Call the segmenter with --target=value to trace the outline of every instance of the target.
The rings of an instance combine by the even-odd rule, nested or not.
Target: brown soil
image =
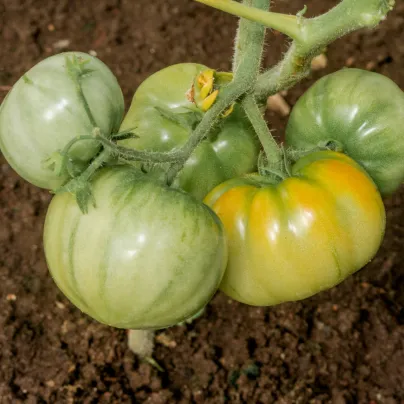
[[[100,325],[79,312],[59,292],[48,274],[42,249],[41,235],[43,222],[50,195],[29,185],[18,177],[0,156],[0,403],[225,403],[404,403],[404,188],[387,200],[388,224],[384,243],[377,256],[367,267],[332,290],[300,303],[286,304],[273,308],[254,308],[235,303],[219,293],[210,304],[206,313],[193,324],[164,331],[164,336],[176,342],[175,348],[157,343],[155,358],[167,371],[162,373],[140,361],[127,350],[125,332]],[[184,0],[100,0],[96,1],[60,0],[0,0],[0,100],[5,96],[5,89],[36,62],[57,51],[58,41],[68,39],[67,49],[85,51],[94,50],[113,70],[121,83],[127,102],[140,82],[152,73],[170,64],[187,61],[201,62],[220,69],[229,69],[236,22],[234,18]],[[291,104],[317,78],[346,64],[375,70],[392,78],[404,88],[404,5],[400,3],[377,31],[356,33],[330,46],[328,67],[288,93],[286,98]],[[269,34],[266,64],[274,63],[287,48],[283,35]],[[336,4],[336,0],[312,0],[308,2],[310,16],[322,12]],[[278,0],[275,9],[297,13],[303,2]],[[277,134],[282,134],[286,119],[269,112],[268,117]]]

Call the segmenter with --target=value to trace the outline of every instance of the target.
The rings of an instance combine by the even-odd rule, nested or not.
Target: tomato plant
[[[296,148],[308,149],[329,144],[335,145],[362,165],[374,180],[382,194],[389,194],[396,190],[404,179],[404,132],[400,121],[404,115],[404,94],[398,86],[388,78],[377,73],[358,69],[344,69],[321,78],[313,85],[298,101],[293,109],[287,126],[286,137],[287,144]]]
[[[385,225],[385,213],[383,203],[375,185],[362,168],[350,158],[343,154],[330,151],[315,152],[302,158],[292,167],[291,176],[275,185],[268,183],[266,177],[252,176],[230,180],[216,187],[205,199],[222,220],[227,234],[229,250],[229,262],[221,287],[224,292],[236,300],[253,305],[271,305],[305,298],[337,284],[366,264],[376,253],[383,238]]]
[[[118,129],[123,117],[124,109],[123,95],[115,77],[107,66],[95,57],[79,52],[69,52],[52,56],[40,62],[19,79],[2,103],[0,111],[0,148],[8,162],[21,177],[35,185],[49,189],[55,189],[64,183],[68,177],[66,172],[58,172],[58,163],[56,153],[64,148],[68,142],[78,136],[91,135],[95,125],[107,135]],[[76,161],[79,166],[93,158],[99,150],[99,142],[91,141],[76,142],[69,151],[69,160]],[[85,100],[81,99],[79,89]],[[89,112],[93,118],[89,120]]]
[[[167,187],[156,180],[127,167],[116,167],[100,170],[95,177],[92,185],[97,207],[91,207],[86,215],[81,212],[71,194],[65,193],[56,195],[51,203],[47,214],[44,233],[44,248],[49,269],[56,283],[63,292],[77,307],[102,323],[124,328],[161,328],[173,325],[192,316],[206,305],[218,287],[223,275],[227,259],[227,250],[222,225],[215,214],[207,207],[184,192]]]
[[[122,145],[140,150],[150,150],[163,152],[178,149],[187,141],[192,131],[192,125],[197,123],[202,117],[202,112],[190,98],[189,93],[197,76],[208,68],[200,64],[188,63],[183,63],[168,67],[154,74],[144,81],[137,90],[134,96],[129,110],[121,126],[121,131],[133,128],[138,138],[120,141]],[[187,161],[175,181],[175,185],[189,192],[201,200],[213,187],[230,178],[255,170],[260,145],[257,138],[249,122],[240,108],[236,106],[234,111],[227,117],[222,119],[218,127],[205,139],[201,142]],[[179,119],[187,115],[189,124],[182,124],[169,119],[160,111],[167,111],[177,115]]]
[[[356,29],[375,27],[393,7],[394,0],[343,0],[326,14],[313,18],[304,18],[305,8],[294,16],[268,12],[271,0],[196,0],[241,17],[235,41],[232,73],[219,73],[200,64],[184,63],[165,68],[145,80],[137,90],[123,123],[123,95],[112,72],[96,58],[77,52],[55,55],[36,65],[16,83],[0,107],[0,147],[8,162],[22,177],[36,185],[56,191],[50,205],[44,229],[44,247],[49,269],[59,288],[80,309],[99,321],[116,327],[152,329],[168,327],[197,315],[219,287],[236,300],[253,305],[270,305],[303,298],[335,285],[367,263],[375,254],[384,235],[385,211],[375,182],[383,194],[394,191],[404,178],[404,140],[399,123],[404,110],[401,90],[383,76],[354,69],[341,71],[319,81],[295,106],[287,129],[288,150],[278,146],[262,114],[268,97],[287,89],[309,74],[312,58],[337,38]],[[292,38],[291,46],[277,65],[262,71],[265,26],[275,29]],[[329,151],[314,151],[320,148],[342,149],[346,154]],[[200,202],[213,187],[205,200],[214,210]]]

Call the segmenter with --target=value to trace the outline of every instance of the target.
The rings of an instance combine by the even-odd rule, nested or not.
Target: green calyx
[[[261,152],[259,157],[258,164],[258,172],[262,181],[265,183],[273,184],[277,184],[281,182],[287,178],[292,176],[291,170],[291,166],[294,161],[290,152],[290,150],[286,150],[283,146],[279,148],[280,158],[275,163],[267,158],[265,152]]]

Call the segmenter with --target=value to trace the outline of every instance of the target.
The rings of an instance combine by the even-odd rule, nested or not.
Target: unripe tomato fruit
[[[118,130],[124,114],[124,105],[123,94],[115,77],[108,67],[97,58],[81,52],[68,52],[52,56],[38,63],[17,81],[1,105],[0,110],[0,148],[7,161],[20,176],[36,186],[48,189],[58,188],[67,180],[67,176],[59,176],[45,164],[45,160],[64,148],[66,144],[77,136],[92,134],[93,128],[85,108],[78,95],[76,86],[67,69],[66,58],[82,63],[87,72],[80,79],[82,90],[97,125],[106,136]],[[75,144],[70,151],[69,157],[79,163],[86,163],[94,157],[99,150],[99,144],[94,141],[83,141]]]
[[[192,316],[208,303],[220,284],[227,261],[227,249],[222,224],[212,210],[183,191],[172,189],[128,167],[104,168],[96,174],[93,183],[93,191],[97,207],[90,207],[87,215],[81,212],[73,196],[68,193],[58,194],[52,200],[46,218],[44,233],[44,248],[49,269],[56,283],[64,294],[81,310],[100,322],[116,327],[129,329],[164,328],[178,323]]]
[[[328,151],[312,153],[299,160],[292,168],[292,176],[275,185],[268,184],[265,178],[253,175],[228,181],[216,187],[204,200],[218,215],[224,225],[228,241],[229,253],[228,266],[220,288],[233,299],[252,305],[270,305],[303,299],[338,284],[351,274],[363,267],[376,253],[383,238],[385,226],[385,210],[378,190],[364,169],[344,154]]]
[[[134,131],[139,138],[121,141],[120,144],[126,147],[132,147],[139,150],[170,151],[180,148],[189,138],[191,130],[162,116],[158,108],[166,109],[179,114],[199,111],[197,106],[189,100],[189,91],[196,77],[208,67],[192,63],[183,63],[168,67],[148,77],[140,86],[135,93],[129,110],[119,130],[123,131],[134,128]],[[236,106],[234,112],[222,120],[216,132],[199,144],[177,177],[175,185],[201,199],[212,189],[217,185],[226,180],[246,173],[255,171],[260,146],[255,133],[240,107]]]
[[[322,78],[313,85],[298,101],[292,110],[288,123],[286,133],[286,143],[290,146],[300,149],[308,149],[334,143],[338,144],[344,152],[365,168],[376,184],[382,195],[392,194],[404,180],[404,128],[402,123],[404,115],[404,94],[398,86],[390,79],[380,74],[358,69],[343,69]]]

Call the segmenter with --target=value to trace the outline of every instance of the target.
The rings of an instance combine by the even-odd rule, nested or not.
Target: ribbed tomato
[[[64,294],[80,309],[102,323],[121,328],[138,329],[167,327],[178,323],[192,316],[208,303],[220,284],[227,261],[227,249],[222,224],[212,210],[184,192],[169,188],[141,173],[135,173],[130,167],[104,168],[96,175],[92,186],[97,208],[90,207],[88,214],[82,214],[72,194],[65,193],[56,195],[51,203],[47,214],[44,233],[44,248],[49,269],[55,281]]]
[[[230,180],[218,186],[204,200],[218,215],[224,225],[228,240],[229,263],[220,288],[235,300],[252,305],[274,305],[282,302],[303,299],[337,284],[362,267],[375,255],[383,238],[385,225],[385,210],[379,193],[374,183],[360,166],[344,154],[328,151],[312,153],[300,160],[292,167],[292,176],[274,186],[258,175]]]
[[[382,194],[389,194],[395,191],[404,180],[404,130],[402,126],[402,121],[404,114],[404,93],[392,80],[380,74],[358,69],[343,69],[322,78],[313,85],[298,101],[294,107],[289,119],[286,134],[286,143],[298,149],[308,149],[329,144],[335,143],[348,155],[364,167],[376,184]]]
[[[101,129],[106,136],[118,129],[123,117],[124,109],[123,95],[116,78],[107,66],[97,58],[81,52],[68,52],[49,57],[36,65],[17,81],[0,107],[0,148],[8,162],[19,175],[34,185],[48,189],[54,189],[62,185],[67,179],[67,175],[60,175],[45,161],[56,152],[61,151],[69,141],[80,135],[92,135],[94,125],[90,120],[84,104],[79,97],[75,81],[72,79],[68,64],[69,61],[72,69],[76,69],[84,96],[95,121],[95,125]],[[99,150],[99,142],[85,140],[76,144],[70,149],[69,158],[81,165],[92,159]]]
[[[138,138],[121,141],[122,146],[135,148],[141,150],[168,151],[180,148],[188,139],[191,133],[191,129],[177,123],[162,115],[158,108],[163,109],[175,114],[196,113],[202,114],[195,104],[189,100],[188,93],[198,75],[208,68],[202,65],[191,63],[183,63],[168,67],[154,74],[145,80],[135,92],[129,111],[125,117],[120,129],[122,131],[134,128]],[[210,190],[225,180],[251,172],[255,171],[260,146],[255,133],[240,107],[236,106],[234,112],[222,121],[218,128],[196,148],[177,177],[175,184],[193,195],[199,199],[203,199]]]

